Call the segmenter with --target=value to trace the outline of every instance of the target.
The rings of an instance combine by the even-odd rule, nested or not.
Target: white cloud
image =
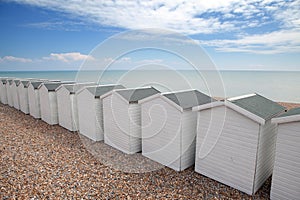
[[[199,42],[205,45],[212,46],[216,47],[217,50],[227,52],[246,52],[264,54],[286,53],[295,52],[300,52],[300,30],[291,30],[275,31],[270,33],[253,35],[240,37],[239,39],[231,40],[215,40]]]
[[[214,0],[210,1],[188,0],[120,1],[92,1],[70,0],[11,0],[17,2],[42,7],[63,12],[69,14],[71,19],[77,17],[82,21],[87,21],[104,26],[117,27],[131,30],[135,29],[154,28],[171,30],[189,35],[200,34],[210,34],[215,33],[220,34],[232,32],[232,40],[216,40],[208,41],[207,45],[216,46],[218,50],[224,51],[237,52],[274,53],[280,53],[285,51],[294,52],[299,52],[300,6],[300,0]],[[50,58],[57,59],[67,62],[73,59],[73,56],[54,54]],[[56,23],[49,23],[31,24],[34,26],[53,28],[53,26],[64,26],[64,24]],[[259,28],[260,34],[254,33]],[[239,34],[247,35],[242,37],[238,37]],[[254,29],[251,34],[248,29]],[[268,25],[270,28],[263,28]]]
[[[109,64],[107,63],[118,64],[122,63],[120,64],[128,63],[126,64],[130,63],[134,65],[147,64],[161,63],[164,61],[161,59],[143,59],[141,60],[137,59],[133,60],[131,57],[122,57],[118,59],[114,59],[110,57],[103,59],[104,63]]]
[[[46,0],[30,0],[14,1],[61,11],[85,18],[93,22],[103,25],[123,28],[128,29],[159,28],[171,29],[183,33],[189,34],[208,33],[228,31],[241,28],[240,24],[248,24],[261,13],[275,17],[279,13],[283,11],[287,13],[297,5],[298,0],[292,1],[272,0],[274,1],[264,0],[219,0],[207,1],[191,0],[187,1],[183,0],[165,0],[143,1],[106,1],[102,2],[96,1],[66,0],[65,1],[59,0],[48,1]],[[278,17],[277,19],[284,21],[284,23],[290,20]],[[233,21],[230,19],[237,19]]]
[[[1,58],[0,57],[0,62],[16,62],[27,63],[32,62],[32,60],[27,58],[23,58],[11,56],[5,56]]]
[[[75,61],[91,60],[95,60],[94,59],[93,57],[89,55],[85,55],[78,52],[71,52],[69,53],[51,53],[50,56],[46,57],[43,57],[44,60],[48,60],[59,61],[67,63]]]

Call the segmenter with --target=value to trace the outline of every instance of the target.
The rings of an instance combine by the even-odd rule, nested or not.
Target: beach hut
[[[7,92],[6,88],[7,80],[5,78],[1,78],[0,83],[0,100],[2,104],[7,104]]]
[[[146,87],[148,88],[125,89],[112,91],[104,95],[100,98],[103,98],[104,134],[104,142],[109,145],[125,153],[130,154],[136,153],[142,151],[141,132],[141,106],[138,101],[151,96],[159,93],[159,91],[152,87]]]
[[[10,78],[8,79],[7,80],[6,86],[7,96],[7,100],[8,104],[10,107],[14,107],[14,103],[12,93],[12,88],[11,90],[14,78]]]
[[[71,131],[77,131],[78,129],[78,123],[77,104],[77,100],[76,93],[81,89],[84,87],[88,86],[97,85],[94,83],[77,83],[73,84],[66,84],[59,86],[56,90],[57,96],[58,116],[59,121],[59,125]]]
[[[41,118],[40,103],[40,101],[38,89],[40,85],[44,83],[44,81],[40,81],[40,80],[38,81],[31,81],[28,87],[28,97],[29,109],[30,115],[37,119]]]
[[[29,114],[29,104],[28,89],[30,85],[31,81],[38,81],[35,79],[33,79],[29,78],[31,79],[21,80],[20,84],[17,89],[18,90],[19,98],[20,109],[23,113],[28,114]]]
[[[214,99],[196,90],[189,90],[185,91],[181,91],[154,95],[139,101],[141,105],[142,115],[142,154],[152,160],[169,167],[177,171],[181,171],[193,165],[195,161],[195,148],[196,138],[197,116],[197,112],[192,112],[192,107],[197,106],[204,106],[215,101]]]
[[[40,101],[40,97],[38,89],[44,82],[61,82],[58,80],[52,81],[54,80],[49,81],[45,79],[40,79],[42,80],[32,81],[30,83],[28,88],[28,92],[29,110],[29,114],[33,117],[37,119],[39,119],[41,118]]]
[[[94,141],[100,141],[104,139],[103,132],[103,110],[102,99],[100,99],[100,96],[107,93],[114,89],[120,89],[125,88],[121,85],[100,85],[98,86],[90,86],[78,91],[77,96],[78,122],[79,120],[79,133],[89,138]]]
[[[276,125],[271,123],[272,118],[284,112],[285,108],[274,102],[258,94],[250,94],[229,99],[222,103],[204,107],[199,106],[192,109],[198,111],[196,151],[195,166],[195,171],[206,176],[237,189],[250,195],[254,194],[272,174],[275,154],[276,132]]]
[[[55,83],[51,82],[46,82],[42,84],[38,87],[40,101],[41,119],[47,123],[51,125],[58,124],[58,118],[57,99],[57,95],[55,90],[61,85],[64,84],[68,84],[73,83],[75,82],[59,82]]]
[[[277,133],[276,151],[275,156],[275,160],[272,179],[271,192],[271,199],[275,200],[276,199],[280,200],[285,199],[300,199],[300,106],[299,108],[295,108],[280,116],[272,119],[272,123],[278,124]]]
[[[11,93],[13,101],[13,107],[18,110],[20,110],[19,96],[18,89],[19,86],[21,82],[21,79],[14,79],[11,86]]]
[[[28,89],[30,82],[29,80],[22,80],[18,88],[19,99],[20,109],[23,113],[28,114],[29,114],[29,110],[28,95]]]

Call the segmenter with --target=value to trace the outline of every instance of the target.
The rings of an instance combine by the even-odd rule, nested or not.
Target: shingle
[[[280,117],[286,117],[296,115],[300,115],[300,107],[292,109],[285,113],[279,116]]]
[[[234,98],[234,100],[232,100],[228,99],[228,101],[262,118],[266,120],[268,120],[275,116],[279,113],[284,111],[286,109],[285,108],[277,103],[270,100],[262,96],[257,94],[252,94],[254,95],[250,95],[243,98]]]
[[[162,95],[164,96],[171,100],[184,109],[190,109],[195,106],[201,105],[209,103],[216,101],[216,100],[196,90],[191,90],[189,91],[176,92],[172,93],[164,94]]]
[[[150,88],[141,88],[131,89],[115,91],[119,94],[124,98],[130,103],[137,103],[139,99],[140,100],[158,93],[161,93],[158,90],[152,87]]]
[[[125,88],[124,86],[120,85],[110,85],[104,86],[106,85],[103,85],[99,86],[87,87],[86,89],[96,97],[94,98],[98,98],[102,95],[114,89],[121,89]]]

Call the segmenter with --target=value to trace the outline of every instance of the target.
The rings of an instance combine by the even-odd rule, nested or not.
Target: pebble
[[[126,155],[102,143],[97,144],[89,143],[78,134],[67,130],[57,125],[51,126],[46,123],[0,103],[0,199],[128,199],[233,199],[269,199],[271,179],[268,179],[262,187],[253,197],[237,190],[194,172],[194,168],[190,167],[182,172],[178,172],[151,161],[140,155]],[[136,173],[145,166],[144,172]],[[102,160],[98,158],[95,154],[100,156]],[[91,150],[88,146],[94,146]]]

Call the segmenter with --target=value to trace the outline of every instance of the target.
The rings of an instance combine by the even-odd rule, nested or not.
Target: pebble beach
[[[255,195],[251,196],[194,172],[194,166],[182,172],[178,172],[153,162],[144,157],[140,154],[134,155],[135,164],[126,163],[126,155],[107,146],[103,143],[99,143],[97,148],[93,148],[99,155],[103,153],[114,161],[113,165],[101,161],[95,154],[89,151],[84,141],[78,133],[69,131],[57,125],[51,126],[46,123],[0,103],[0,199],[122,199],[269,199],[271,177],[267,181]],[[151,166],[144,173],[137,173],[132,166],[139,166],[140,162],[145,166]],[[300,105],[298,104],[280,103],[289,109]],[[125,171],[112,166],[118,164],[125,167]]]

